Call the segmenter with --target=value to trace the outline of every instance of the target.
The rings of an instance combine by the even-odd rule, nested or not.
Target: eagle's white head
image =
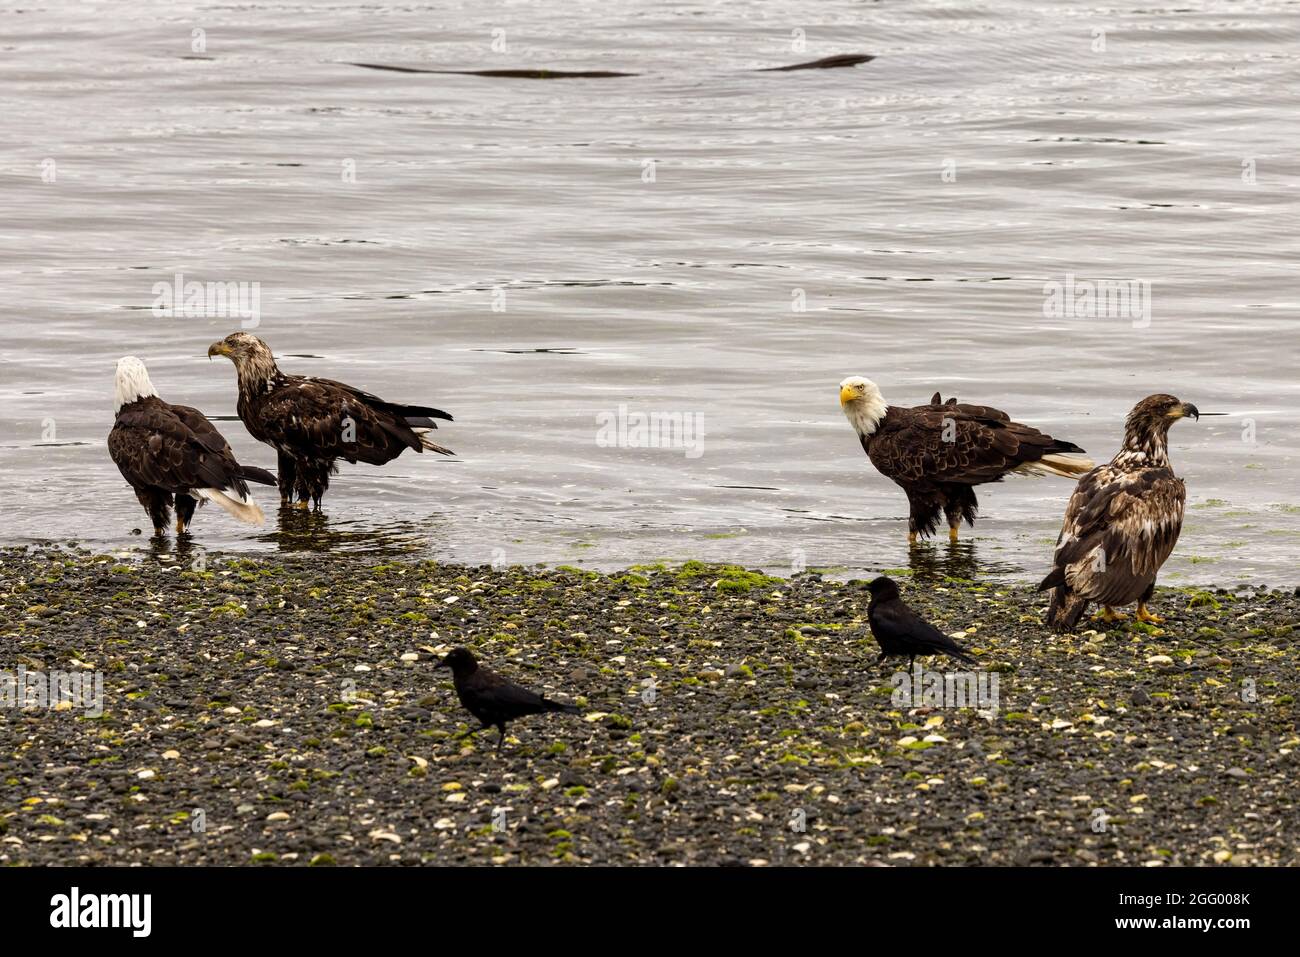
[[[840,400],[843,411],[859,436],[868,436],[873,434],[887,411],[887,405],[879,389],[873,381],[861,376],[851,376],[840,382]]]
[[[143,361],[134,356],[125,356],[117,361],[115,379],[115,412],[120,411],[122,407],[144,397],[158,396]]]

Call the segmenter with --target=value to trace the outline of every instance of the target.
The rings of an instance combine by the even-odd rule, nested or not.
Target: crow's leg
[[[499,733],[499,737],[496,752],[500,752],[504,743],[505,737],[505,724],[503,722],[496,725]]]

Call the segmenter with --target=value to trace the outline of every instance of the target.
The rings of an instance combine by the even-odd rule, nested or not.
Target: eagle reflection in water
[[[429,552],[435,544],[429,532],[442,526],[442,516],[430,516],[423,522],[405,521],[376,526],[367,526],[360,522],[333,523],[323,514],[285,508],[280,510],[278,528],[255,536],[264,549],[269,546],[283,553],[321,553],[340,552],[389,556]],[[170,564],[176,562],[201,571],[209,560],[219,561],[227,546],[223,544],[205,545],[202,539],[186,533],[175,538],[152,537],[147,544],[149,559]]]
[[[402,521],[373,526],[357,521],[342,522],[332,521],[323,513],[290,508],[280,508],[276,530],[257,536],[260,541],[275,545],[280,552],[295,553],[361,552],[379,555],[396,555],[426,551],[434,547],[429,532],[443,525],[443,517],[436,515],[427,516],[423,521]]]
[[[968,539],[956,542],[945,542],[941,545],[930,541],[923,541],[909,547],[908,558],[913,580],[919,582],[941,582],[947,579],[973,580],[983,576],[1010,576],[1025,570],[1009,563],[980,560],[977,541]]]

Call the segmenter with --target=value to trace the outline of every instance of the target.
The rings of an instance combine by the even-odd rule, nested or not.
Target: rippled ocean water
[[[457,418],[438,433],[455,460],[407,454],[384,469],[343,465],[319,521],[296,516],[251,535],[212,508],[199,513],[194,544],[219,550],[380,549],[468,561],[612,566],[699,557],[783,570],[804,564],[849,574],[908,565],[903,494],[872,470],[837,405],[837,382],[850,373],[870,375],[893,403],[922,403],[935,391],[995,406],[1109,459],[1134,401],[1160,390],[1229,416],[1176,426],[1171,457],[1189,485],[1188,521],[1163,581],[1294,584],[1300,525],[1296,483],[1298,247],[1300,5],[1282,2],[1101,5],[943,2],[615,3],[70,3],[0,9],[0,74],[7,146],[0,169],[0,277],[6,297],[0,346],[0,542],[75,539],[99,549],[147,549],[142,512],[107,455],[114,361],[126,353],[144,358],[163,397],[233,417],[234,371],[204,353],[238,318],[155,316],[155,284],[185,280],[258,284],[257,328],[287,370],[339,378],[392,399],[439,405]],[[955,551],[943,541],[911,559],[1031,578],[1046,572],[1069,484],[1044,478],[983,487],[981,523]],[[1150,300],[1141,314],[1045,315],[1046,287],[1073,281],[1119,280]],[[619,411],[674,416],[694,428],[688,448],[627,447],[600,430]],[[637,76],[546,80],[365,69],[353,63],[464,71],[524,69],[624,72]],[[222,426],[242,461],[273,468],[275,455],[232,420]],[[874,61],[845,69],[754,72],[842,53],[875,54]]]

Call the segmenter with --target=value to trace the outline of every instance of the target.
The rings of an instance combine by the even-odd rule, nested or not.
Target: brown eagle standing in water
[[[911,408],[887,405],[875,383],[856,375],[840,382],[841,405],[874,467],[905,490],[909,504],[909,544],[936,531],[941,511],[947,519],[950,541],[956,541],[961,520],[973,526],[978,506],[974,485],[999,481],[1008,473],[1050,474],[1074,479],[1093,468],[1093,462],[1077,455],[1085,450],[1010,420],[1005,412],[988,407],[958,403],[954,397],[944,402],[936,392],[928,404]]]
[[[238,381],[237,413],[252,436],[277,448],[279,488],[282,506],[308,507],[309,502],[319,509],[331,475],[337,472],[337,459],[383,466],[409,448],[419,453],[428,450],[447,455],[454,453],[428,440],[426,433],[437,427],[435,419],[452,420],[452,416],[435,408],[392,403],[338,381],[281,373],[267,344],[247,332],[234,333],[208,347],[208,356],[224,355],[233,361]]]
[[[1201,417],[1197,407],[1166,394],[1154,394],[1137,403],[1127,418],[1123,446],[1110,463],[1094,469],[1081,479],[1068,504],[1055,553],[1053,571],[1039,584],[1039,590],[1053,589],[1047,622],[1055,631],[1072,631],[1090,601],[1102,603],[1106,622],[1120,619],[1113,608],[1137,601],[1137,618],[1145,623],[1162,621],[1147,610],[1159,570],[1171,553],[1180,534],[1184,514],[1185,486],[1169,465],[1167,445],[1168,429],[1182,417]]]
[[[156,536],[162,537],[174,505],[177,535],[186,533],[197,506],[210,499],[243,523],[259,525],[264,521],[263,513],[249,495],[248,480],[274,486],[276,478],[264,470],[238,464],[227,442],[210,422],[195,408],[169,404],[158,397],[143,362],[132,355],[118,360],[115,377],[116,417],[107,442],[109,454],[149,515]]]

